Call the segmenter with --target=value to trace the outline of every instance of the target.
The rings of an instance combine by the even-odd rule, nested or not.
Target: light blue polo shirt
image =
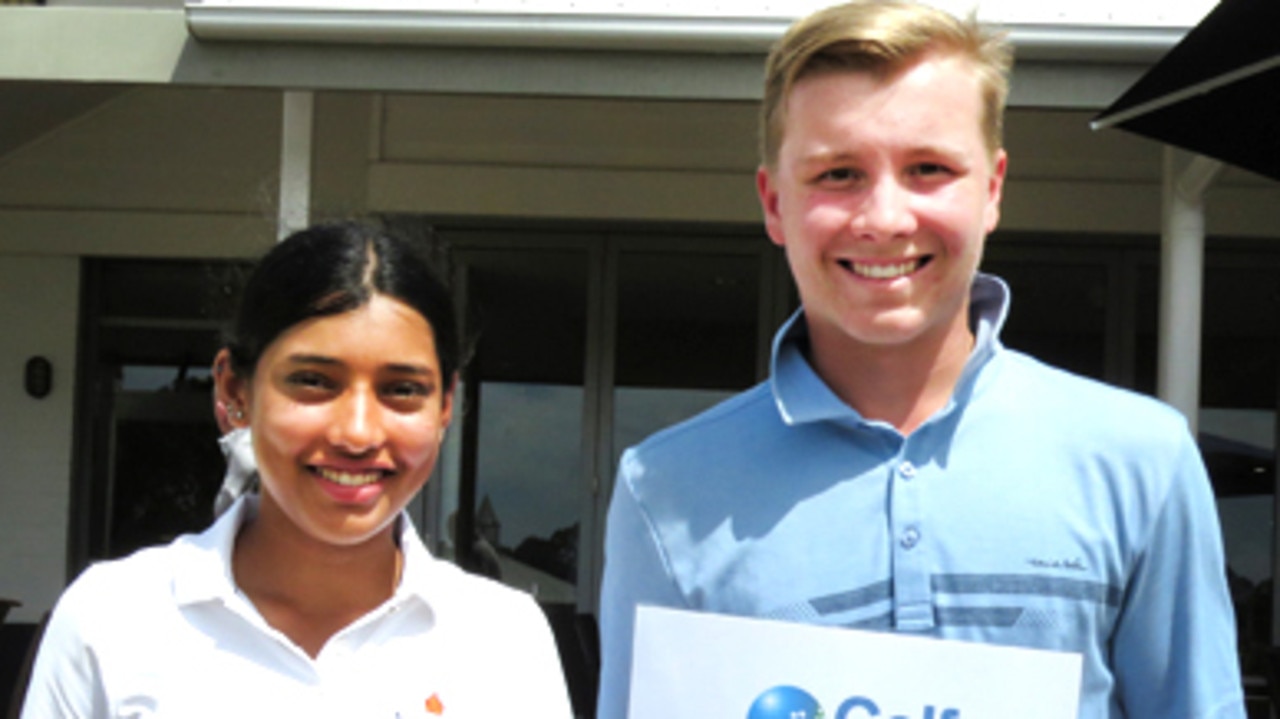
[[[1244,717],[1233,612],[1228,593],[1215,502],[1197,449],[1181,414],[1152,399],[1053,368],[1000,345],[998,335],[1008,309],[1008,289],[997,277],[977,276],[970,306],[977,340],[950,402],[908,437],[886,423],[865,420],[832,393],[804,358],[805,325],[799,313],[775,337],[771,379],[683,423],[656,434],[623,455],[609,513],[601,613],[603,659],[599,719],[621,719],[626,713],[634,606],[647,604],[1081,653],[1085,664],[1079,717],[1091,719]]]

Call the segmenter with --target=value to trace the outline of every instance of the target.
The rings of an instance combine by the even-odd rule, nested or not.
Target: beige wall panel
[[[756,164],[756,103],[601,100],[592,99],[398,95],[386,97],[381,159],[388,162],[460,163],[552,167],[625,168],[708,171],[751,172]]]
[[[1093,131],[1088,127],[1094,113],[1057,111],[1014,110],[1007,114],[1005,128],[1005,145],[1010,157],[1009,172],[1013,179],[1100,180],[1104,182],[1136,182],[1159,183],[1162,164],[1160,145],[1140,137],[1116,130]]]
[[[1271,237],[1280,242],[1280,183],[1268,181],[1266,185],[1238,186],[1227,184],[1232,178],[1228,175],[1221,184],[1211,187],[1205,199],[1206,213],[1206,230],[1211,242],[1213,236],[1244,236]]]
[[[365,93],[321,93],[316,95],[314,132],[312,204],[312,219],[357,216],[367,212],[368,166],[373,155],[375,116],[380,108],[378,95]]]
[[[1160,189],[1158,184],[1083,182],[1010,178],[1005,187],[999,228],[1004,230],[1093,233],[1133,233],[1158,235],[1160,225]]]
[[[1135,233],[1158,237],[1161,231],[1162,211],[1161,188],[1159,184],[1050,181],[1052,180],[1014,180],[1006,184],[1000,228],[1007,230],[1095,233]],[[1280,241],[1280,188],[1226,186],[1212,188],[1205,199],[1206,231],[1209,236],[1272,237]]]
[[[74,258],[33,258],[0,255],[0,332],[7,338],[0,346],[0,439],[0,456],[4,456],[3,500],[0,504],[0,594],[23,602],[23,606],[9,616],[9,620],[34,622],[50,608],[65,584],[71,465],[79,276],[79,262]],[[53,368],[52,393],[39,400],[26,394],[22,379],[26,360],[37,355],[49,358]]]
[[[246,215],[219,215],[192,213],[142,213],[120,212],[15,210],[0,209],[0,253],[28,255],[229,258],[257,257],[270,247],[275,238],[275,218]]]
[[[205,90],[173,88],[138,88],[50,131],[0,159],[0,207],[203,211],[272,213],[278,173],[281,99],[277,92]]]
[[[755,222],[760,218],[751,172],[713,173],[498,167],[494,166],[377,164],[370,169],[370,209],[377,211],[479,216],[674,221]]]

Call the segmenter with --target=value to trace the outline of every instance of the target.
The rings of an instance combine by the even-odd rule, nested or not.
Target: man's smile
[[[921,257],[902,261],[886,263],[871,263],[852,260],[839,260],[838,263],[847,270],[860,277],[879,280],[894,279],[914,273],[925,266],[932,259],[932,255],[926,255]]]

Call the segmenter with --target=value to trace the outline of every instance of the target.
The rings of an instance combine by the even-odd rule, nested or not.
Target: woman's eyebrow
[[[324,355],[299,353],[291,355],[287,358],[288,362],[299,364],[341,365],[340,361],[333,357]]]
[[[294,364],[303,364],[327,366],[341,366],[345,363],[337,358],[325,355],[299,353],[288,356],[287,361]],[[429,365],[407,362],[392,362],[385,365],[386,369],[396,373],[433,376],[437,373],[434,368]]]
[[[431,367],[427,365],[408,363],[391,363],[387,365],[387,369],[399,373],[422,375],[435,375],[435,370]]]

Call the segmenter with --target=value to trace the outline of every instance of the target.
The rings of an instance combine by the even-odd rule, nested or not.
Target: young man
[[[1084,657],[1080,717],[1164,719],[1244,716],[1230,603],[1214,502],[1199,455],[1181,415],[1153,400],[1059,371],[1001,346],[998,337],[1010,300],[1004,282],[977,272],[986,236],[997,224],[1006,163],[1000,132],[1011,52],[1002,39],[940,11],[902,2],[866,0],[822,11],[794,25],[769,56],[763,112],[763,164],[756,179],[769,237],[785,251],[804,306],[776,336],[769,381],[630,450],[623,457],[609,515],[601,613],[604,662],[599,719],[621,719],[626,713],[635,607],[646,604],[1075,652]]]

